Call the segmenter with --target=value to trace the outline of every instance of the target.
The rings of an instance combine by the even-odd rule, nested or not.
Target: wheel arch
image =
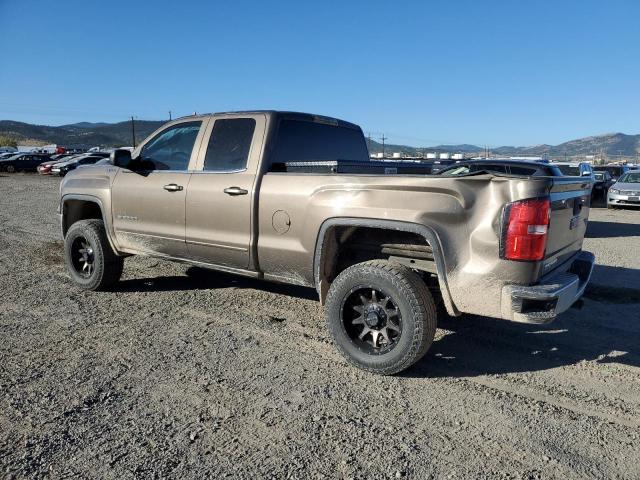
[[[437,280],[441,295],[448,313],[455,316],[460,315],[460,311],[455,307],[448,285],[442,245],[436,232],[428,226],[411,222],[392,220],[343,217],[326,219],[322,224],[317,235],[313,261],[313,268],[314,282],[323,305],[332,279],[327,274],[327,268],[331,271],[335,264],[339,249],[332,235],[336,228],[366,228],[383,230],[395,234],[401,232],[420,236],[432,248]]]
[[[114,252],[118,251],[111,235],[111,225],[107,218],[103,204],[100,198],[90,195],[71,194],[63,196],[60,203],[61,229],[63,238],[65,237],[68,230],[75,223],[81,220],[94,219],[98,219],[102,220],[105,226],[106,236],[110,245]]]

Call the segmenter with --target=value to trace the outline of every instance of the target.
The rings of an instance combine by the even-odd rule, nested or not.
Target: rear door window
[[[211,171],[224,172],[244,170],[246,167],[256,125],[255,119],[251,118],[237,118],[233,119],[216,119],[208,144],[204,165],[204,171]]]

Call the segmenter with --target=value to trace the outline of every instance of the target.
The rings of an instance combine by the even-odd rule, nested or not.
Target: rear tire
[[[435,335],[437,319],[435,302],[423,280],[413,271],[403,266],[384,260],[373,260],[351,266],[340,273],[330,286],[326,302],[326,321],[336,346],[349,363],[367,371],[384,375],[391,375],[406,369],[422,358],[431,345]]]
[[[12,165],[8,165],[6,168],[6,171],[9,173],[14,173],[16,172],[16,168]]]
[[[81,288],[87,290],[104,290],[118,281],[122,274],[124,263],[124,258],[117,255],[110,246],[102,220],[90,219],[76,222],[69,229],[65,237],[65,262],[72,280]]]

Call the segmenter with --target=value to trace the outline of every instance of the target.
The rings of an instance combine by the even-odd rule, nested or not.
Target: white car
[[[640,171],[629,171],[621,176],[616,183],[609,188],[607,195],[607,208],[613,208],[630,206],[631,207],[640,207]]]

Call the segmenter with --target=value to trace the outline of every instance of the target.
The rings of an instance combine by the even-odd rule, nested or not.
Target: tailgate
[[[554,178],[550,193],[551,210],[546,249],[543,264],[542,275],[546,274],[555,269],[581,249],[586,230],[590,206],[590,200],[592,185],[591,180],[579,177],[559,177]]]

